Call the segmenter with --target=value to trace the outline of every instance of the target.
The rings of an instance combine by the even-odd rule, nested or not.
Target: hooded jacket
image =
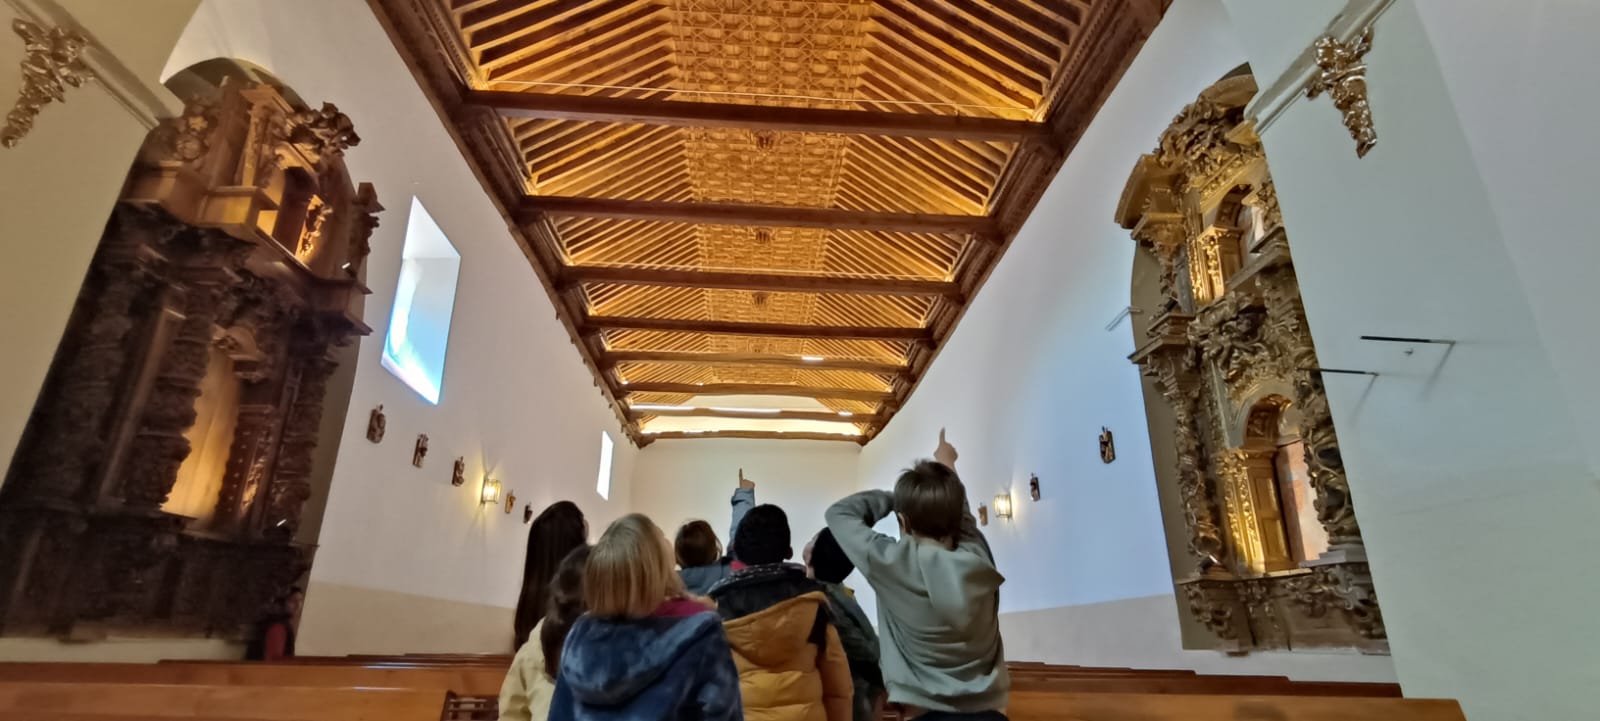
[[[608,620],[585,616],[573,626],[563,647],[560,668],[549,716],[550,721],[737,721],[743,718],[738,675],[719,616],[708,610],[684,616],[655,616],[634,620]]]
[[[746,719],[753,721],[851,721],[854,690],[848,661],[834,625],[821,584],[806,577],[802,567],[785,564],[770,564],[742,570],[712,589],[711,596],[718,604],[738,672]]]
[[[839,545],[877,593],[882,676],[891,701],[937,711],[964,713],[999,710],[1006,707],[1009,685],[998,621],[998,589],[1005,579],[996,569],[991,551],[970,513],[964,511],[961,531],[954,549],[907,534],[898,539],[871,530],[876,523],[894,512],[893,495],[885,491],[865,491],[845,498],[829,508],[824,516]]]
[[[731,499],[731,519],[728,540],[723,557],[711,564],[680,569],[679,573],[688,593],[705,596],[712,587],[728,578],[732,575],[733,539],[745,514],[755,505],[753,489],[737,488]]]

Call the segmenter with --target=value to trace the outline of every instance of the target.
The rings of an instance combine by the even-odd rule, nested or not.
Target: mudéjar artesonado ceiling
[[[602,391],[636,444],[674,437],[819,438],[867,442],[902,406],[1084,129],[1171,0],[586,0],[370,0],[374,10],[515,235]],[[667,421],[717,419],[691,430]]]

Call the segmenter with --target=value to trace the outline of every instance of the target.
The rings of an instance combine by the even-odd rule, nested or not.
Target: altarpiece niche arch
[[[1298,286],[1289,244],[1261,143],[1242,111],[1258,89],[1245,68],[1206,89],[1173,120],[1153,151],[1137,161],[1118,206],[1117,221],[1131,231],[1141,257],[1156,261],[1159,293],[1136,294],[1135,303],[1145,312],[1131,360],[1140,366],[1162,398],[1147,400],[1153,427],[1172,428],[1173,462],[1156,473],[1181,508],[1183,540],[1189,564],[1175,563],[1175,584],[1191,615],[1215,636],[1217,647],[1232,651],[1346,646],[1380,654],[1389,650]]]
[[[380,207],[372,185],[351,181],[343,152],[360,141],[349,119],[330,103],[312,109],[258,68],[216,59],[194,66],[168,83],[188,101],[181,116],[163,121],[146,137],[91,262],[55,358],[0,492],[0,633],[90,639],[113,633],[243,639],[264,608],[310,569],[313,546],[294,540],[310,495],[313,458],[325,405],[342,406],[327,391],[344,346],[371,330],[362,322],[363,268]]]

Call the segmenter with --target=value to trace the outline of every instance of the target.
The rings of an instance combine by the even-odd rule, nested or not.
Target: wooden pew
[[[446,704],[447,692],[440,690],[274,687],[95,683],[52,683],[0,682],[0,712],[26,718],[56,720],[52,715],[113,717],[119,721],[126,718],[274,721],[439,721]]]
[[[1458,703],[1452,700],[1385,698],[1131,694],[1090,693],[1084,694],[1022,691],[1012,693],[1007,715],[1014,721],[1228,721],[1466,721]]]
[[[398,668],[351,666],[306,666],[233,662],[222,664],[17,663],[0,663],[0,682],[99,682],[133,684],[169,684],[231,686],[350,687],[406,688],[449,691],[461,696],[494,698],[498,695],[505,673],[504,669],[472,667],[446,668]]]

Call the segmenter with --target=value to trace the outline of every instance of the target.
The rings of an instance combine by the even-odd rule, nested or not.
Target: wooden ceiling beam
[[[563,284],[592,283],[783,292],[856,294],[902,296],[947,296],[959,299],[961,295],[959,284],[954,282],[910,279],[861,278],[775,273],[676,270],[591,266],[567,266],[561,273]]]
[[[650,417],[700,417],[759,420],[787,420],[833,422],[864,424],[875,424],[882,418],[876,414],[862,414],[842,415],[838,412],[823,411],[782,410],[771,412],[763,412],[758,409],[731,409],[708,407],[683,407],[679,408],[649,408],[628,411],[630,418],[635,421]]]
[[[931,344],[933,338],[931,330],[924,327],[881,327],[793,324],[638,317],[588,316],[581,324],[590,332],[606,329],[619,330],[633,330],[777,337],[918,341]]]
[[[1018,142],[1047,137],[1048,129],[1042,123],[980,117],[858,110],[794,107],[777,108],[755,105],[667,100],[642,100],[627,98],[494,90],[470,90],[466,95],[467,103],[491,109],[510,117],[656,125],[934,138],[981,141]]]
[[[808,432],[758,431],[742,430],[725,430],[723,431],[680,431],[648,432],[643,434],[647,441],[660,440],[717,438],[797,440],[845,441],[861,444],[865,444],[867,437],[857,434],[835,434]]]
[[[696,396],[760,395],[835,399],[877,403],[888,400],[892,394],[886,391],[821,387],[786,384],[733,383],[705,384],[658,382],[624,383],[619,389],[622,394],[653,393]]]
[[[700,365],[752,365],[785,367],[809,370],[833,370],[856,371],[880,374],[902,374],[908,371],[906,364],[850,359],[823,358],[812,362],[802,357],[740,353],[700,353],[669,351],[637,351],[613,350],[603,353],[602,366],[613,367],[619,363],[658,363]]]
[[[541,213],[558,216],[772,227],[796,227],[918,233],[971,234],[986,242],[997,242],[995,223],[988,216],[858,211],[830,208],[794,207],[734,203],[661,202],[561,196],[525,196],[519,210],[524,223]]]

